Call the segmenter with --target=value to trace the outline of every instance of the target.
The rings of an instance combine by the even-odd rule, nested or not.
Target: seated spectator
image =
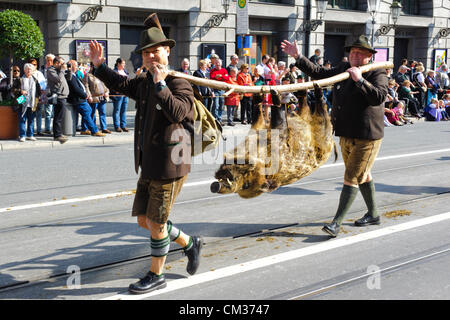
[[[227,124],[230,126],[234,126],[233,117],[234,111],[239,105],[239,94],[234,92],[225,97],[225,104],[227,108]],[[237,69],[234,67],[230,67],[230,72],[228,80],[226,82],[230,84],[237,85],[238,85],[237,80]]]
[[[386,108],[384,110],[384,114],[390,123],[397,126],[402,126],[403,124],[399,119],[396,113],[392,109]]]
[[[420,118],[421,116],[419,112],[419,103],[418,99],[413,95],[418,94],[418,91],[412,91],[411,87],[411,83],[409,80],[405,80],[399,90],[399,100],[404,100],[407,102],[406,107],[410,114],[416,117]]]
[[[440,121],[442,117],[442,113],[440,111],[438,103],[438,100],[434,98],[431,98],[430,104],[428,104],[424,111],[424,115],[427,121]]]
[[[82,118],[81,125],[81,135],[90,135],[98,137],[103,137],[106,135],[99,131],[92,119],[92,109],[87,101],[87,92],[85,87],[79,78],[71,71],[75,71],[76,65],[76,61],[72,60],[71,59],[70,63],[72,70],[69,70],[66,76],[67,81],[69,88],[69,95],[67,101],[75,107]]]
[[[446,111],[449,115],[450,113],[450,94],[445,94],[443,97],[443,102],[446,109]]]

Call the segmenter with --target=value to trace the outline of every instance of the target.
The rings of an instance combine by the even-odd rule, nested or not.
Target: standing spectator
[[[58,56],[53,59],[53,65],[48,68],[47,73],[47,78],[50,95],[56,95],[56,101],[52,101],[54,109],[53,124],[53,136],[55,141],[58,141],[62,144],[66,142],[68,138],[62,134],[62,123],[64,115],[64,108],[66,104],[69,93],[69,88],[65,76],[65,72],[67,68],[64,59]]]
[[[44,133],[50,135],[52,134],[51,128],[51,124],[53,116],[54,110],[54,106],[48,101],[47,94],[49,93],[48,89],[42,94],[45,95],[45,96],[42,102],[43,102],[44,115]],[[53,61],[55,57],[56,56],[50,53],[45,56],[45,59],[46,63],[41,67],[41,71],[46,79],[48,79],[47,70],[53,65]]]
[[[113,124],[116,132],[128,132],[127,123],[126,113],[129,99],[128,97],[119,93],[120,92],[112,91],[110,93],[113,104]],[[125,60],[121,58],[117,58],[114,69],[118,74],[124,76],[128,78],[129,74],[125,68],[125,64],[126,64]]]
[[[317,65],[320,57],[321,51],[320,49],[315,49],[314,54],[315,55],[312,55],[309,59],[311,62]]]
[[[403,65],[401,65],[398,70],[398,71],[394,76],[394,78],[397,83],[397,84],[402,85],[402,83],[406,80],[411,81],[408,74],[409,69],[407,66]]]
[[[286,75],[290,80],[290,84],[294,84],[297,83],[298,74],[297,72],[297,68],[294,63],[291,63],[289,66],[289,70],[287,74]]]
[[[91,116],[95,125],[96,121],[96,111],[98,110],[99,119],[101,132],[107,134],[111,134],[111,131],[107,129],[106,112],[106,103],[109,98],[109,90],[103,82],[94,76],[94,68],[91,68],[89,72],[85,76],[82,81],[86,89],[88,103],[90,104],[92,111]]]
[[[425,78],[423,73],[424,69],[422,65],[417,65],[416,67],[416,71],[412,79],[413,84],[416,89],[419,93],[417,96],[417,98],[419,102],[419,106],[420,110],[423,110],[425,106],[427,94],[427,87],[425,83]]]
[[[435,71],[430,69],[427,73],[427,77],[425,79],[425,84],[427,85],[428,91],[426,105],[430,104],[432,98],[438,99],[438,93],[443,91],[435,77]]]
[[[386,73],[389,81],[390,80],[393,79],[392,74],[392,69],[388,68],[390,69],[386,69]]]
[[[259,86],[264,85],[264,78],[262,74],[263,74],[263,67],[259,66],[255,66],[252,77],[252,81],[255,86]]]
[[[207,111],[211,111],[212,99],[213,101],[214,94],[211,88],[204,86],[194,85],[194,86],[203,98],[203,102],[204,106],[209,110]],[[203,60],[199,60],[199,69],[195,71],[193,75],[196,77],[203,78],[208,78],[207,73],[207,61]]]
[[[39,82],[33,75],[35,69],[33,65],[27,62],[24,66],[24,75],[20,78],[16,78],[13,83],[13,92],[15,99],[22,95],[25,99],[18,111],[19,125],[19,142],[25,142],[25,135],[27,140],[36,141],[34,134],[34,122],[35,111],[36,111],[41,93]]]
[[[270,58],[271,57],[267,54],[264,54],[261,59],[261,63],[257,66],[261,66],[262,68],[266,68],[265,67],[267,63]]]
[[[286,75],[289,71],[286,67],[286,63],[283,61],[279,61],[277,65],[278,71],[277,69],[276,82],[277,85],[281,85],[282,80]]]
[[[222,118],[223,107],[225,102],[223,97],[224,91],[222,90],[214,89],[213,107],[211,112],[220,124],[223,125]],[[225,68],[222,67],[222,59],[216,59],[215,67],[211,70],[210,74],[210,78],[217,81],[221,81],[225,82],[229,80],[229,75]]]
[[[185,58],[184,58],[181,63],[181,67],[177,71],[185,74],[190,75],[192,74],[190,70],[189,71],[190,64],[189,59]]]
[[[216,63],[219,58],[219,56],[217,54],[213,53],[209,56],[210,61],[209,72],[214,68],[215,68]]]
[[[233,54],[230,58],[230,63],[226,68],[227,71],[230,75],[230,69],[233,67],[237,69],[238,69],[238,67],[239,57],[235,54]]]
[[[87,91],[81,80],[76,75],[75,71],[77,68],[77,62],[73,60],[70,60],[69,63],[72,69],[67,73],[66,77],[69,88],[69,95],[67,101],[75,107],[82,118],[81,125],[81,135],[90,135],[100,137],[104,137],[105,135],[99,131],[92,119],[92,110],[91,106],[87,102]]]
[[[47,80],[41,71],[39,71],[38,65],[38,61],[33,58],[28,60],[28,63],[32,64],[34,68],[33,73],[33,77],[35,77],[38,81],[40,86],[41,92],[41,94],[39,98],[39,102],[36,109],[35,113],[36,125],[36,130],[35,132],[37,136],[43,136],[42,129],[42,120],[43,102],[47,100],[46,94]]]
[[[446,64],[442,64],[441,68],[440,69],[437,73],[436,76],[437,82],[438,82],[441,89],[444,89],[438,93],[438,99],[442,99],[442,97],[445,93],[447,89],[450,89],[450,82],[448,72],[448,67]]]
[[[239,103],[239,94],[237,93],[230,93],[225,99],[225,104],[227,108],[227,123],[230,127],[235,125],[233,122],[234,109],[238,107]],[[229,78],[226,82],[230,84],[236,85],[238,84],[237,79],[237,68],[231,67],[230,69]]]
[[[252,121],[252,93],[244,93],[241,100],[241,123],[244,124],[251,123]],[[250,73],[249,75],[249,65],[245,63],[241,65],[240,72],[237,77],[237,83],[242,86],[254,86]]]

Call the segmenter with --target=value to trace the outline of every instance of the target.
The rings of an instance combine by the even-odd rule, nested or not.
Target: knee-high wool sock
[[[344,185],[340,195],[340,198],[338,207],[337,211],[333,220],[335,222],[339,225],[341,225],[343,219],[350,208],[358,192],[358,188],[346,185]]]
[[[375,198],[375,189],[373,180],[370,181],[359,185],[359,188],[368,209],[368,214],[374,218],[378,216],[377,205],[376,207]]]

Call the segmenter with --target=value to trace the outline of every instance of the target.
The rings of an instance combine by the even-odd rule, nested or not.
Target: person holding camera
[[[58,141],[62,144],[68,140],[68,137],[62,134],[62,123],[64,115],[64,106],[66,105],[69,94],[69,87],[65,75],[67,67],[63,58],[56,56],[53,61],[53,65],[48,68],[47,73],[47,77],[49,92],[48,96],[50,96],[49,101],[54,107],[53,132],[54,140]]]

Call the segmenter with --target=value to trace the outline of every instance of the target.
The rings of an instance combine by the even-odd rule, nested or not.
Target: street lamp
[[[317,10],[316,17],[318,17],[318,19],[309,20],[305,20],[301,26],[300,27],[300,31],[303,32],[309,32],[314,31],[319,27],[317,26],[322,25],[323,21],[322,20],[325,14],[328,2],[328,0],[316,0],[317,6]]]
[[[372,31],[371,42],[372,48],[374,45],[374,37],[375,31],[374,31],[376,20],[375,22],[375,17],[378,11],[379,11],[380,1],[381,0],[367,0],[368,11],[370,12],[372,19]]]
[[[222,7],[224,8],[224,13],[222,14],[214,15],[209,19],[208,20],[202,28],[206,30],[207,31],[213,27],[217,27],[221,24],[223,20],[228,18],[228,10],[230,6],[231,0],[221,0]]]
[[[397,21],[400,15],[402,7],[400,3],[399,2],[394,0],[391,6],[390,5],[391,16],[393,21],[393,25],[388,24],[388,25],[381,26],[380,29],[377,30],[377,34],[380,35],[386,35],[391,29],[395,29]]]

